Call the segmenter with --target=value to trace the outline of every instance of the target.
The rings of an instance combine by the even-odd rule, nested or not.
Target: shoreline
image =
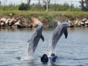
[[[35,30],[37,28],[35,27],[31,28],[0,28],[0,30]],[[70,29],[83,29],[88,28],[88,27],[84,26],[80,27],[68,27],[68,31]],[[44,28],[43,26],[43,30],[52,30],[56,28],[57,27],[49,28]]]

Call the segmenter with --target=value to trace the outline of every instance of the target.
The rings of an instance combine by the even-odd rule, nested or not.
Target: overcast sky
[[[72,1],[72,2],[74,5],[75,6],[79,6],[81,4],[78,2],[82,0],[80,0],[56,0],[56,3],[58,3],[62,4],[66,2],[67,3],[71,4],[71,2]],[[6,0],[2,0],[0,0],[2,3],[3,6],[4,2],[5,1],[7,6],[9,4],[11,3],[14,4],[18,5],[16,4],[21,4],[21,0],[7,0],[7,3]],[[31,4],[34,3],[38,3],[38,0],[31,0]],[[22,0],[22,2],[27,3],[27,0]],[[51,0],[51,3],[55,3],[55,0]],[[43,4],[43,0],[40,0],[42,4]]]

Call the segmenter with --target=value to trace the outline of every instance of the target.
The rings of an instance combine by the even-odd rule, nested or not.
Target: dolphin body
[[[68,22],[63,22],[57,26],[54,31],[52,39],[52,43],[51,48],[52,52],[53,52],[58,41],[64,32],[65,37],[66,39],[68,35],[67,28],[69,26]]]
[[[36,29],[30,40],[27,42],[29,42],[28,53],[32,52],[33,54],[37,46],[40,39],[41,38],[44,42],[44,38],[42,34],[42,27],[44,26],[40,25],[36,28]]]

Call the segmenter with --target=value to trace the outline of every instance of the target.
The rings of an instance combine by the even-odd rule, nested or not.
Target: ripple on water
[[[44,29],[43,34],[45,38],[45,42],[42,42],[40,39],[40,41],[35,52],[33,57],[34,57],[32,61],[27,60],[23,60],[19,59],[23,56],[24,57],[26,57],[27,53],[28,48],[27,50],[28,43],[26,43],[28,39],[29,40],[30,39],[33,32],[34,31],[29,30],[23,31],[25,30],[21,31],[23,30],[19,31],[21,30],[14,31],[14,32],[10,30],[11,31],[0,31],[0,66],[74,66],[72,65],[77,66],[88,66],[88,39],[87,41],[88,35],[88,28],[80,28],[78,29],[69,29],[68,32],[69,34],[67,39],[64,39],[64,34],[61,38],[58,43],[56,47],[56,51],[55,49],[56,54],[58,57],[56,62],[52,64],[49,62],[46,64],[41,63],[40,58],[43,54],[45,54],[50,55],[50,51],[51,43],[52,38],[53,30],[47,30],[49,31],[45,30]]]

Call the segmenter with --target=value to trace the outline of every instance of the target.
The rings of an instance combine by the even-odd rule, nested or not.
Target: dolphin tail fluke
[[[66,28],[64,31],[65,38],[67,38],[68,34],[68,32]]]
[[[44,38],[42,34],[40,38],[44,41]]]

